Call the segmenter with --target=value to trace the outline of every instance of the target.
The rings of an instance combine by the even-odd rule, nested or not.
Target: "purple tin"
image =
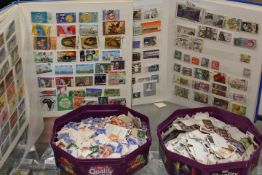
[[[256,166],[259,160],[259,156],[262,148],[262,136],[253,124],[248,118],[225,111],[218,108],[212,107],[205,107],[201,108],[184,109],[178,110],[171,114],[168,118],[158,125],[157,132],[158,137],[159,141],[159,152],[164,164],[167,171],[170,175],[246,175],[250,174],[251,170]],[[245,161],[234,162],[217,164],[213,165],[208,165],[202,164],[191,159],[175,153],[170,151],[166,149],[164,142],[161,137],[161,133],[165,131],[172,123],[176,118],[181,117],[185,117],[188,113],[189,117],[199,112],[208,112],[211,116],[216,118],[226,123],[234,126],[238,128],[243,132],[248,131],[254,135],[255,141],[259,144],[259,148],[252,154],[249,160]],[[186,169],[188,171],[183,171]]]
[[[123,174],[129,175],[133,174],[143,167],[148,163],[148,158],[149,150],[151,143],[151,136],[150,129],[149,120],[146,116],[135,111],[131,109],[121,105],[87,105],[79,108],[62,116],[55,120],[52,137],[51,138],[51,146],[54,152],[57,167],[61,169],[65,173],[69,175],[125,175]],[[148,130],[147,134],[148,138],[147,142],[134,151],[124,157],[120,158],[110,159],[78,159],[69,154],[55,145],[56,139],[56,133],[66,124],[70,122],[79,122],[83,119],[91,117],[104,117],[114,115],[127,114],[129,112],[136,117],[140,118],[142,122],[146,124]]]

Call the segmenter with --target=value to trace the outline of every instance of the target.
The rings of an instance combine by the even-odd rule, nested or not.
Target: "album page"
[[[81,1],[67,2],[46,2],[20,3],[28,26],[26,33],[30,39],[28,42],[32,47],[26,58],[34,65],[37,82],[37,87],[32,87],[39,91],[39,99],[41,107],[42,116],[46,117],[59,116],[79,107],[86,104],[121,104],[131,106],[132,47],[132,41],[133,23],[132,19],[133,11],[133,5],[132,1],[94,1],[85,2]]]
[[[29,109],[30,103],[27,95],[25,79],[25,74],[24,63],[22,57],[23,44],[22,43],[22,29],[20,23],[20,18],[18,14],[18,5],[13,5],[15,6],[9,7],[0,13],[0,80],[0,169],[16,145],[19,139],[25,130],[28,125],[28,121],[29,115],[33,115],[32,114]]]
[[[166,58],[167,52],[167,35],[164,35],[168,29],[168,16],[164,14],[168,14],[168,10],[164,7],[168,1],[160,0],[138,0],[134,1],[133,24],[134,29],[133,32],[134,38],[133,36],[132,77],[132,82],[133,86],[132,91],[132,105],[137,105],[157,102],[165,99],[163,94],[165,90],[166,80],[167,82],[166,75],[167,71],[166,70],[167,62]]]
[[[189,107],[198,107],[212,105],[232,112],[243,116],[247,116],[250,120],[254,121],[258,90],[260,81],[261,69],[261,61],[260,57],[262,53],[261,38],[261,20],[258,20],[262,13],[261,8],[241,3],[225,1],[210,1],[206,0],[200,1],[190,1],[178,0],[176,1],[170,1],[170,17],[169,26],[170,30],[168,34],[170,36],[169,45],[170,48],[168,66],[169,78],[170,96],[169,100],[174,103]]]

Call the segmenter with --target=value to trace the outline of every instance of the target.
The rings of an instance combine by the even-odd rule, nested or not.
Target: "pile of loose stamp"
[[[247,160],[249,159],[251,155],[258,147],[257,143],[254,140],[254,135],[248,131],[245,133],[241,132],[238,128],[227,124],[213,117],[209,116],[209,113],[198,113],[192,116],[188,116],[188,115],[183,118],[177,118],[172,124],[166,131],[162,133],[162,137],[165,143],[166,148],[170,151],[184,156],[192,159],[203,164],[212,164],[233,162]]]
[[[145,124],[138,118],[129,113],[128,115],[123,115],[106,117],[102,118],[90,117],[79,122],[70,122],[64,126],[61,130],[57,132],[57,140],[56,145],[68,153],[77,158],[82,159],[109,158],[120,158],[130,153],[135,150],[142,145],[146,143],[147,139],[147,128]]]

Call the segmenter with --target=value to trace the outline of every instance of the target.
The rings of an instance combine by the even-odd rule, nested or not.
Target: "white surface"
[[[34,2],[22,3],[20,4],[23,14],[25,17],[25,24],[28,26],[26,30],[26,35],[29,39],[26,41],[29,43],[33,43],[32,37],[31,24],[31,11],[46,11],[52,13],[53,20],[55,17],[55,13],[60,12],[86,12],[91,11],[99,13],[98,18],[98,22],[99,26],[98,31],[99,31],[98,36],[103,38],[102,29],[102,14],[102,10],[107,9],[120,9],[120,16],[121,20],[125,20],[126,24],[126,32],[124,40],[122,44],[121,54],[125,61],[126,81],[126,85],[119,85],[117,88],[120,88],[120,93],[121,97],[125,97],[127,101],[127,106],[131,106],[131,88],[132,50],[131,46],[132,44],[132,39],[133,25],[132,21],[133,7],[132,1],[123,0],[103,1],[99,1],[92,0],[88,1],[78,1],[56,2]],[[32,58],[33,49],[31,45],[25,51],[27,55],[26,59],[30,67],[34,67],[35,64]],[[47,117],[60,116],[70,111],[58,111],[44,112],[42,109],[42,116]],[[109,86],[92,86],[93,88],[97,87],[102,89],[106,88],[110,88]],[[30,89],[39,91],[38,86],[31,86]],[[84,89],[79,87],[71,88],[69,90],[78,89]],[[55,73],[48,75],[55,77]],[[101,53],[103,47],[99,47]],[[69,63],[72,65],[76,64],[78,61],[75,63]],[[112,89],[117,87],[115,86],[111,86]],[[78,31],[76,29],[76,35],[78,35]],[[54,20],[51,25],[55,24]],[[33,75],[35,78],[35,72]],[[75,16],[78,18],[78,15]],[[75,74],[72,75],[75,76]]]
[[[255,112],[257,101],[257,97],[258,89],[260,81],[261,67],[261,60],[260,58],[262,54],[261,44],[262,40],[261,29],[258,34],[251,34],[243,32],[227,31],[233,34],[233,37],[240,37],[253,38],[257,40],[257,48],[252,50],[238,47],[234,47],[231,41],[231,45],[212,41],[210,40],[204,39],[204,48],[202,53],[199,53],[187,50],[181,49],[177,50],[184,51],[192,56],[192,55],[200,57],[206,57],[212,60],[216,60],[220,61],[220,71],[225,73],[229,75],[235,76],[241,78],[242,72],[244,67],[251,69],[251,77],[247,78],[248,82],[248,90],[246,91],[247,99],[246,105],[247,109],[246,115],[250,120],[254,121]],[[223,1],[216,1],[203,0],[199,1],[189,1],[194,3],[198,7],[205,8],[208,12],[216,14],[220,14],[224,16],[236,17],[244,20],[251,21],[258,23],[260,28],[262,27],[261,20],[258,20],[258,17],[262,15],[261,7],[260,7],[233,2]],[[170,2],[171,9],[169,14],[170,18],[169,25],[170,30],[168,35],[174,37],[169,37],[169,53],[168,60],[169,64],[168,71],[169,87],[169,94],[171,94],[167,100],[180,105],[191,107],[198,107],[205,106],[201,104],[193,102],[193,100],[187,100],[174,96],[174,83],[173,85],[172,80],[174,73],[173,68],[173,64],[179,61],[175,61],[173,57],[174,52],[176,49],[175,45],[176,25],[180,24],[197,27],[201,23],[196,23],[180,19],[175,17],[176,7],[177,2],[184,3],[188,1],[183,0],[171,1]],[[247,53],[252,55],[251,63],[247,64],[241,63],[239,60],[241,53]],[[209,104],[207,105],[212,105],[212,99],[209,93]],[[232,109],[231,108],[230,104],[228,109]],[[192,64],[189,66],[193,66]]]
[[[141,22],[154,21],[161,20],[161,30],[162,31],[148,34],[143,34],[138,36],[134,36],[134,41],[140,40],[141,44],[140,49],[135,49],[132,51],[141,53],[141,60],[142,68],[141,73],[137,74],[133,74],[133,77],[136,78],[151,77],[151,75],[159,74],[159,83],[156,84],[156,95],[144,97],[143,94],[143,86],[144,82],[140,83],[133,84],[133,92],[141,91],[141,97],[136,99],[132,99],[132,105],[136,105],[145,104],[161,101],[165,100],[166,87],[167,79],[167,73],[166,69],[167,65],[167,48],[168,50],[167,41],[169,36],[166,34],[168,30],[168,14],[169,7],[168,9],[168,0],[134,0],[134,9],[139,9],[144,10],[152,8],[157,8],[159,11],[159,18],[154,19],[150,20],[141,20]],[[153,59],[143,60],[143,50],[159,49],[160,51],[159,59]],[[157,36],[157,46],[152,48],[143,48],[143,38],[150,36]],[[155,64],[159,64],[159,72],[147,72],[143,69],[145,65],[152,65]],[[152,80],[148,82],[153,82]]]
[[[0,14],[0,27],[1,25],[0,31],[0,35],[2,32],[6,32],[7,29],[9,24],[14,20],[15,22],[15,33],[17,41],[19,53],[20,56],[23,56],[22,53],[24,43],[22,41],[22,33],[20,21],[21,19],[19,15],[18,16],[19,9],[18,11],[19,7],[15,5],[5,9],[5,11]],[[21,125],[15,138],[11,141],[9,146],[5,154],[1,155],[0,160],[0,169],[12,151],[15,147],[19,139],[24,132],[27,126],[28,126],[28,121],[32,118],[30,117],[35,117],[36,112],[35,114],[34,112],[30,110],[30,105],[33,105],[30,102],[27,90],[27,85],[25,76],[26,72],[25,65],[22,58],[23,69],[23,73],[25,92],[24,98],[25,100],[25,104],[26,120],[23,125],[22,127]],[[10,64],[10,68],[12,67],[11,64],[11,58],[6,48],[6,56]],[[14,74],[15,76],[14,75],[16,94],[18,90],[16,84],[16,74]],[[33,143],[29,145],[27,145],[28,150],[33,144]],[[42,132],[42,128],[38,127],[39,132]],[[10,135],[12,130],[10,129],[9,135],[9,139],[10,139]],[[17,123],[19,123],[19,119],[20,115],[18,115],[18,118]],[[1,69],[3,64],[1,64],[0,67]],[[17,104],[17,106],[20,102],[20,100]],[[14,35],[12,34],[11,38]],[[4,43],[7,44],[7,41]],[[3,78],[2,80],[0,80],[2,83]],[[10,118],[11,114],[9,114]],[[41,124],[41,121],[40,123],[37,124]]]

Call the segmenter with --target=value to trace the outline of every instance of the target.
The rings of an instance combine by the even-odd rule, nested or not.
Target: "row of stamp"
[[[176,63],[175,62],[173,69],[176,72],[182,73],[183,75],[188,76],[192,76],[192,68],[182,68],[182,64]],[[241,76],[245,78],[250,78],[251,76],[251,69],[249,68],[243,68]],[[215,61],[212,61],[211,69],[218,71],[219,69],[219,62]],[[220,78],[216,81],[221,81],[219,82],[225,84],[226,74],[224,73],[218,73],[220,74]],[[195,65],[199,65],[199,58],[193,57],[192,58],[192,64]],[[209,81],[208,73],[206,73],[206,76],[201,80]],[[205,57],[204,60],[206,59]],[[203,58],[202,59],[203,61]]]
[[[143,76],[139,77],[132,77],[132,84],[135,85],[133,84],[138,84],[148,82],[153,81],[157,83],[159,83],[159,74],[151,74],[153,75],[148,75],[141,77]]]
[[[38,77],[38,84],[40,88],[50,88],[55,86],[54,83],[55,80],[56,86],[79,87],[86,86],[88,86],[109,85],[110,86],[117,86],[126,84],[126,75],[124,71],[118,72],[112,71],[114,72],[109,72],[109,74],[98,74],[81,76],[77,76],[57,77],[47,77],[49,76],[42,77]]]
[[[132,74],[148,73],[157,72],[159,71],[159,66],[160,68],[159,64],[155,64],[147,65],[142,66],[142,62],[134,62],[136,63],[132,63]]]
[[[109,63],[105,63],[85,64],[78,64],[74,65],[70,64],[63,65],[57,64],[59,65],[48,63],[37,63],[36,66],[36,72],[38,75],[42,74],[46,74],[55,73],[55,75],[73,75],[74,73],[77,74],[108,74],[112,72],[117,71],[119,70],[124,71],[125,67],[125,61],[113,61]],[[54,72],[53,70],[54,68]]]
[[[247,20],[237,19],[239,18],[225,16],[211,13],[206,11],[204,9],[197,7],[190,6],[185,4],[178,4],[177,7],[177,11],[176,15],[181,18],[195,22],[203,23],[203,24],[212,26],[229,30],[236,31],[245,32],[249,33],[256,34],[259,32],[259,24],[255,23],[256,22],[251,22]]]
[[[53,13],[45,11],[34,11],[32,12],[31,13],[31,22],[34,23],[55,23],[53,22],[60,23],[98,23],[99,17],[99,12],[78,12],[80,13],[73,12],[55,13],[55,16]],[[103,10],[102,11],[102,20],[105,21],[117,21],[121,19],[120,16],[120,10],[118,9],[105,9]]]
[[[70,36],[74,35],[87,36],[98,36],[99,34],[99,29],[98,24],[95,24],[91,23],[93,24],[88,24],[72,25],[66,24],[68,25],[56,25],[56,26],[44,24],[33,24],[32,27],[32,35],[35,36]],[[126,25],[125,21],[106,21],[108,22],[103,22],[103,35],[124,35],[126,32]]]
[[[104,38],[104,42],[100,43],[99,41],[99,37],[91,36],[85,36],[81,37],[75,36],[67,36],[65,37],[33,37],[33,49],[36,50],[53,50],[60,49],[64,50],[73,49],[97,49],[103,47],[106,49],[121,49],[123,43],[124,37],[116,36],[108,36]]]
[[[183,66],[183,67],[180,65],[175,63],[174,66],[175,72],[176,72],[184,76],[189,78],[193,78],[204,81],[209,82],[210,82],[212,78],[212,81],[222,84],[227,84],[232,88],[237,90],[246,91],[247,91],[248,87],[248,82],[246,79],[242,78],[236,78],[232,76],[228,76],[224,73],[218,72],[214,72],[199,68],[192,68]]]
[[[183,51],[175,50],[174,55],[174,59],[185,62],[186,63],[190,63],[195,65],[199,65],[205,68],[210,68],[211,66],[211,69],[218,70],[220,69],[220,62],[215,60],[212,60],[212,62],[209,58],[196,56],[192,56],[189,54],[181,52]],[[240,54],[239,60],[240,62],[249,64],[251,62],[252,56],[248,54]],[[251,73],[250,71],[250,74],[243,74],[243,76],[248,77],[250,77]],[[134,53],[133,54],[134,56]]]
[[[95,74],[94,77],[95,77],[95,81],[93,81],[93,76],[90,75],[86,76],[75,76],[55,77],[51,77],[47,76],[43,77],[38,77],[38,84],[39,88],[52,88],[56,86],[65,86],[69,87],[82,86],[102,85],[105,85],[107,81],[106,80],[106,74]],[[111,85],[116,85],[125,84],[125,76],[124,72],[109,72],[108,77],[108,84]]]
[[[43,51],[35,52],[33,54],[33,58],[36,64],[37,63],[46,63],[65,62],[77,62],[79,56],[80,62],[84,62],[111,61],[124,61],[124,59],[121,55],[121,51],[119,50],[104,50],[103,49],[102,54],[100,59],[100,50],[81,50],[79,51],[56,51],[58,52],[47,51],[41,52]],[[79,55],[76,54],[80,53],[79,54]]]
[[[46,37],[53,36],[70,36],[74,35],[87,36],[98,36],[99,34],[99,24],[95,24],[91,23],[93,24],[88,24],[72,25],[66,24],[68,25],[58,25],[54,26],[49,24],[33,24],[32,27],[32,35],[35,36],[48,36]],[[106,21],[108,22],[103,22],[103,29],[102,34],[105,35],[125,35],[126,33],[126,22],[124,21]],[[149,33],[160,32],[161,30],[161,21],[152,21],[148,22],[140,23],[135,23],[134,26],[134,35],[149,34]]]
[[[77,14],[73,12],[67,12],[63,13],[56,13],[55,17],[57,23],[78,23],[76,22],[83,23],[96,23],[98,22],[99,12],[79,12],[77,16]],[[160,10],[157,8],[148,8],[146,9],[135,9],[133,12],[133,20],[137,21],[140,20],[154,20],[160,17]],[[34,23],[49,23],[53,21],[53,18],[52,13],[48,12],[31,12],[31,22]],[[120,20],[120,10],[118,9],[106,9],[102,11],[102,17],[103,21],[111,21]],[[78,20],[77,21],[77,17],[78,15]]]
[[[184,61],[180,63],[175,63],[173,69],[173,70],[177,72],[181,72],[181,68],[183,62],[188,63],[186,64],[190,64],[203,67],[208,69],[211,68],[212,70],[219,71],[220,67],[220,62],[216,60],[212,60],[208,58],[204,57],[200,58],[201,57],[192,56],[192,57],[188,54],[183,54],[181,51],[175,50],[174,58],[180,61],[182,61]],[[243,68],[242,74],[239,76],[242,76],[246,78],[250,78],[251,76],[251,69],[249,68]],[[249,55],[241,54],[240,61],[245,63],[249,62]],[[186,75],[190,76],[191,72],[190,74],[191,71],[189,71]],[[226,77],[224,73],[222,77]],[[221,83],[225,83],[223,82],[221,81]],[[182,59],[183,56],[183,60]]]
[[[71,90],[66,86],[57,86],[56,89],[56,96],[64,96],[81,97],[119,97],[121,96],[120,91],[120,89],[116,88],[104,88],[106,89],[99,88],[95,88],[77,89]]]
[[[176,46],[184,49],[191,50],[196,52],[200,52],[200,54],[203,50],[204,40],[201,38],[196,37],[192,36],[184,35],[178,35],[175,40],[175,44]],[[236,47],[238,47],[250,49],[255,49],[257,46],[257,41],[254,39],[240,37],[236,37],[235,39],[234,37],[233,45]]]
[[[174,83],[181,86],[189,88],[206,93],[210,93],[226,98],[230,98],[236,102],[241,103],[246,103],[246,94],[232,91],[231,90],[228,86],[215,83],[216,82],[211,83],[207,83],[200,81],[196,79],[189,79],[183,76],[177,75],[175,75],[173,79],[173,83]]]
[[[201,58],[194,56],[191,57],[189,54],[184,54],[180,51],[179,50],[175,50],[174,55],[174,59],[176,59],[182,61],[182,60],[186,63],[190,63],[194,65],[198,65],[203,67],[206,68],[210,68],[214,70],[219,70],[220,68],[220,62],[216,60],[212,60],[208,58],[204,57]],[[174,65],[174,70],[178,70],[176,69],[180,67],[178,67]]]
[[[229,110],[234,113],[245,116],[246,115],[247,107],[244,105],[243,105],[236,103],[211,95],[203,93],[202,93],[196,91],[192,91],[186,88],[182,87],[176,85],[175,88],[174,92],[175,96],[183,98],[189,100],[193,100],[193,102],[200,103],[206,105],[213,105],[217,107],[221,108],[225,110]]]
[[[90,89],[87,91],[84,89],[80,89],[76,90],[67,92],[71,94],[67,95],[58,95],[56,94],[56,90],[48,90],[40,91],[40,98],[41,106],[44,111],[59,111],[72,110],[84,105],[89,104],[87,105],[102,104],[118,104],[125,105],[126,103],[126,98],[120,97],[97,96],[101,93],[101,89]],[[88,95],[96,96],[97,97],[87,97],[87,96]],[[81,94],[85,94],[86,96],[76,96],[79,95],[83,95]],[[76,94],[76,95],[72,95],[72,93]]]
[[[5,124],[1,130],[1,143],[0,141],[1,148],[1,152],[2,158],[4,156],[11,144],[16,138],[19,132],[19,130],[21,130],[25,123],[26,119],[26,112],[23,112],[21,116],[18,117],[16,111],[10,118],[6,124]],[[1,158],[0,159],[1,161]]]
[[[199,27],[198,25],[198,33],[196,29],[196,28],[189,27],[178,25],[177,28],[177,37],[180,38],[190,38],[185,36],[185,35],[192,36],[196,36],[202,38],[211,40],[216,41],[220,41],[226,43],[231,43],[233,38],[234,42],[232,43],[235,45],[233,46],[243,47],[247,48],[252,49],[256,48],[257,44],[257,41],[254,39],[239,37],[233,37],[232,33],[227,32],[210,27],[200,25]]]
[[[160,50],[158,49],[155,49],[151,50],[147,50],[140,52],[133,52],[132,57],[132,61],[141,61],[141,56],[144,60],[151,59],[159,59],[160,57]]]

